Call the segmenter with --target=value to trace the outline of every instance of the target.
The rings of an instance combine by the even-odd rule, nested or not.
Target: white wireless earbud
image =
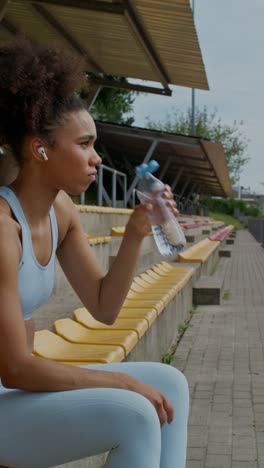
[[[45,161],[49,160],[48,159],[48,158],[46,154],[45,150],[43,146],[42,146],[40,147],[39,147],[37,151],[42,155]]]

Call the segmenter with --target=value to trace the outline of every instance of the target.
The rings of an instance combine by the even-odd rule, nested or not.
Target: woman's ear
[[[41,139],[37,137],[33,137],[29,142],[29,151],[34,159],[39,162],[48,161],[47,151],[45,147],[45,144],[42,139]]]

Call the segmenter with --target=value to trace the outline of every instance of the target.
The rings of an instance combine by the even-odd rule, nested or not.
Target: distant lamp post
[[[196,89],[192,88],[192,108],[191,127],[192,135],[196,134],[195,133],[195,90]],[[194,19],[195,9],[195,0],[192,0],[192,5],[193,17]]]

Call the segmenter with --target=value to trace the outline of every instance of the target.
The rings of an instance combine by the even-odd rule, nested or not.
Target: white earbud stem
[[[45,161],[49,160],[48,159],[47,155],[45,151],[44,147],[40,147],[39,146],[38,151],[42,156]]]

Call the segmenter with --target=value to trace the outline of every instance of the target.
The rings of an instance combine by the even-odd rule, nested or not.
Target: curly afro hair
[[[8,145],[19,163],[21,158],[21,148],[26,135],[39,135],[45,137],[52,145],[54,129],[62,123],[67,114],[76,111],[86,108],[84,103],[79,97],[75,91],[85,83],[85,63],[82,58],[68,55],[64,51],[49,47],[44,48],[31,43],[25,36],[20,35],[15,40],[0,47],[0,146]]]

